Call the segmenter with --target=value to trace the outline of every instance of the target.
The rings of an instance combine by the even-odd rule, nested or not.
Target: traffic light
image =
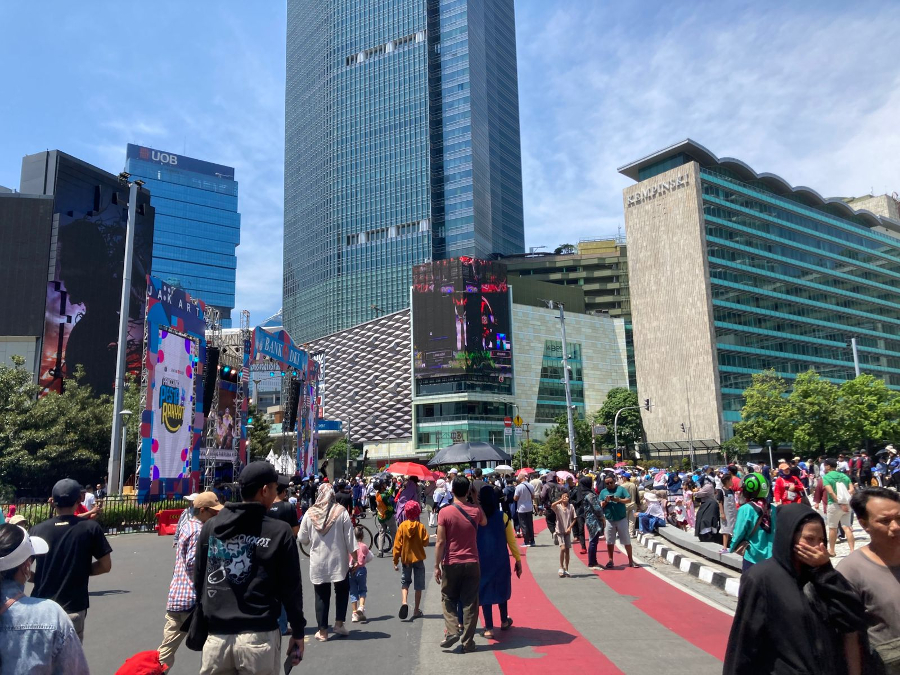
[[[650,398],[646,398],[644,404],[645,410],[649,412],[651,408],[651,400]]]
[[[684,434],[686,432],[685,425],[684,423],[681,423],[681,429]]]

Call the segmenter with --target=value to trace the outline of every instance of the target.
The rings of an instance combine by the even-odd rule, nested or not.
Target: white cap
[[[45,554],[48,552],[49,548],[46,542],[42,538],[36,537],[30,537],[24,528],[20,528],[24,534],[23,540],[17,548],[8,555],[0,558],[0,571],[4,571],[14,569],[33,556]]]
[[[196,499],[195,498],[199,496],[199,493],[194,492],[189,495],[185,496],[184,499],[185,499],[192,502]]]

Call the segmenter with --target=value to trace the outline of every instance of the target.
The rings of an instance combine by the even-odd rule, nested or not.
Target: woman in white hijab
[[[350,554],[357,548],[351,520],[346,509],[337,506],[332,486],[327,482],[319,486],[315,504],[307,510],[302,520],[298,536],[300,543],[309,550],[310,562],[309,572],[315,595],[315,606],[318,630],[314,637],[319,641],[326,641],[328,637],[328,615],[330,610],[331,588],[333,583],[335,598],[335,615],[334,632],[345,637],[348,633],[345,623],[349,599],[349,572],[351,568]]]

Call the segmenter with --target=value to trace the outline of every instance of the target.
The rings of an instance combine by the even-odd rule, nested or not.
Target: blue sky
[[[702,143],[718,155],[739,157],[757,170],[777,173],[795,185],[809,185],[827,197],[900,192],[900,2],[643,2],[639,0],[518,0],[516,7],[525,208],[526,246],[547,246],[616,234],[623,223],[620,191],[629,183],[615,168],[688,136]],[[236,167],[243,224],[242,243],[238,250],[237,309],[249,309],[254,324],[280,308],[283,190],[284,56],[285,9],[283,0],[254,2],[158,0],[152,3],[64,2],[0,3],[0,61],[3,65],[4,96],[0,98],[0,185],[17,188],[22,155],[56,147],[115,173],[123,168],[126,142],[136,142]]]

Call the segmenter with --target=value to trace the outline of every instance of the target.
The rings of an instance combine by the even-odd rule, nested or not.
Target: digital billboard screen
[[[510,335],[511,325],[508,288],[503,267],[494,263],[471,258],[459,258],[420,265],[415,268],[412,304],[415,378],[420,379],[453,376],[480,376],[508,384],[512,376],[512,347]]]

